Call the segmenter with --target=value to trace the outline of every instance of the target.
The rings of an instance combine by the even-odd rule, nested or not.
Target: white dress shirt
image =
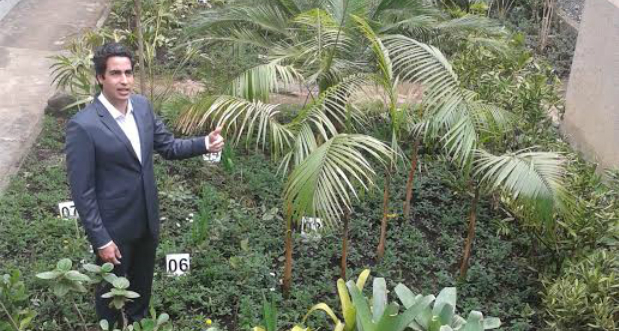
[[[98,98],[98,99],[105,107],[119,126],[130,142],[132,147],[141,164],[142,162],[141,150],[139,133],[133,113],[133,108],[130,100],[128,100],[126,115],[124,114],[114,107],[105,96],[101,93]],[[103,249],[111,245],[112,241],[98,248],[99,249]]]
[[[133,113],[133,109],[132,105],[131,100],[128,100],[127,109],[126,113],[124,114],[113,106],[101,92],[98,98],[99,100],[105,107],[120,127],[130,142],[141,164],[142,163],[141,154],[140,138],[136,122]]]

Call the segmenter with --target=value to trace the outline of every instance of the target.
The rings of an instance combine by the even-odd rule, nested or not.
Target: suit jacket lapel
[[[138,108],[138,103],[132,100],[133,112],[134,118],[137,126],[140,139],[141,154],[142,166],[146,160],[147,154],[146,145],[145,143],[146,141],[144,121],[146,120],[144,112],[139,106]]]
[[[125,146],[139,164],[139,160],[133,149],[129,140],[118,124],[105,107],[96,97],[94,102],[99,116],[103,124],[111,131],[115,134],[115,135]]]

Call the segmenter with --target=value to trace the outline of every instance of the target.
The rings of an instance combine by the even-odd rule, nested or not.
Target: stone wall
[[[599,164],[599,170],[611,168],[619,168],[619,0],[587,0],[581,23],[579,27],[579,34],[570,76],[566,101],[566,110],[562,127],[562,132],[572,145],[591,161]]]

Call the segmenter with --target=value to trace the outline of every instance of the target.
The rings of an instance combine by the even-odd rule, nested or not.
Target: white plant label
[[[301,223],[301,237],[309,239],[321,239],[319,232],[323,227],[323,223],[321,219],[313,217],[309,217],[303,216]]]
[[[221,159],[222,152],[221,151],[216,153],[211,153],[203,154],[203,160],[209,163],[219,163]]]
[[[176,276],[180,276],[190,271],[190,256],[187,252],[182,254],[166,254],[166,270],[168,274]]]
[[[60,202],[58,205],[60,216],[61,218],[66,219],[77,219],[79,216],[76,209],[73,201],[69,201],[65,202]]]

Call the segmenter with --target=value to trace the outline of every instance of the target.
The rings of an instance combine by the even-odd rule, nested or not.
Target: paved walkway
[[[11,176],[16,172],[25,156],[40,132],[44,109],[48,98],[55,92],[52,86],[49,67],[51,63],[48,57],[61,51],[64,45],[70,38],[86,28],[93,28],[103,16],[111,0],[22,0],[0,20],[0,84],[0,195],[8,183]]]

